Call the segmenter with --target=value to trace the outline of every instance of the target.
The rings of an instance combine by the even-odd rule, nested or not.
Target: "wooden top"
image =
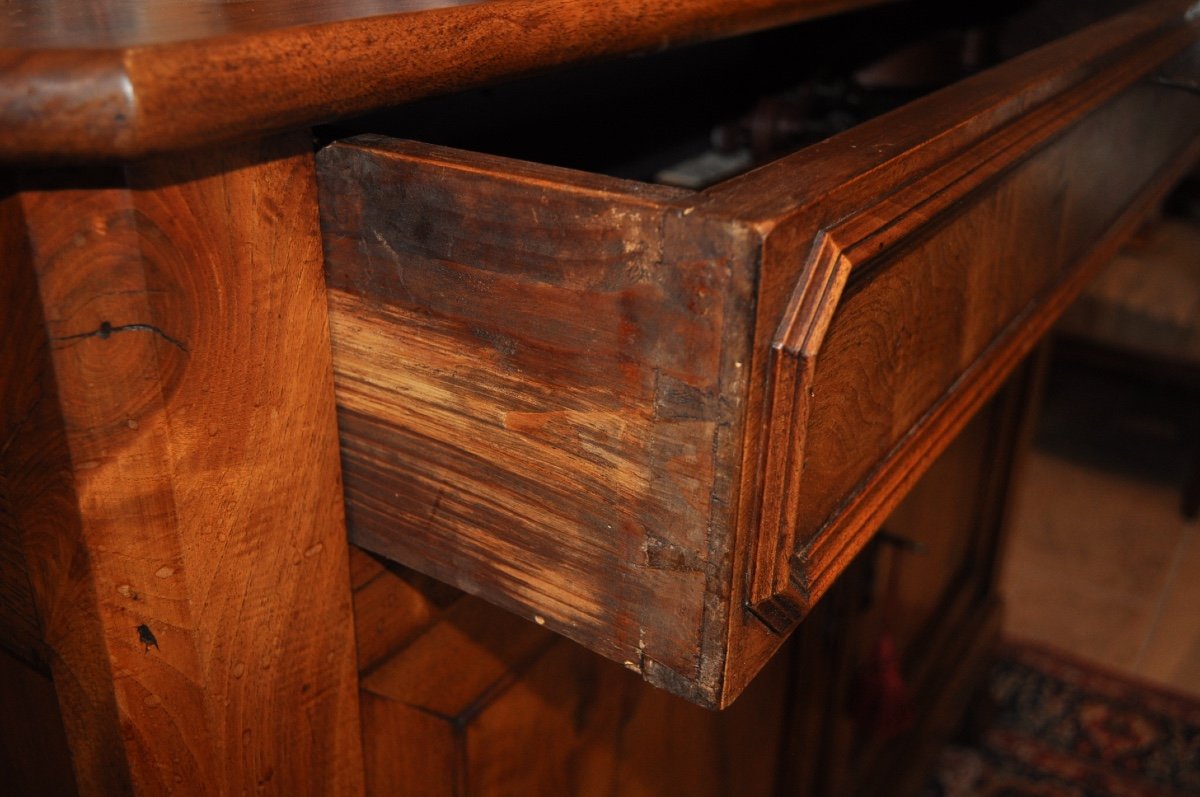
[[[5,5],[0,41],[0,161],[133,158],[301,126],[589,58],[648,50],[740,33],[882,2],[878,0],[417,0],[160,0],[13,0]]]

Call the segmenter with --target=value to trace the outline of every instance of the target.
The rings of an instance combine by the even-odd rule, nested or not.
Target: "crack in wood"
[[[136,323],[114,326],[109,321],[103,321],[97,330],[87,332],[49,338],[54,342],[72,341],[95,337],[106,339],[117,333],[132,331],[144,331],[153,333],[185,353],[189,353],[185,343],[167,334],[159,328],[153,325],[141,323]]]

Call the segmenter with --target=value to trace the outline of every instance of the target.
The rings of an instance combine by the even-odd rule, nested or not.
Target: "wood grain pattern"
[[[681,0],[669,4],[647,0],[470,0],[315,2],[280,0],[249,4],[224,0],[146,4],[124,0],[105,0],[71,8],[44,0],[24,0],[6,7],[6,25],[0,28],[0,118],[6,133],[0,140],[0,160],[139,157],[312,124],[389,105],[592,58],[635,52],[760,29],[881,2],[870,0]]]
[[[42,175],[13,199],[22,215],[28,241],[27,262],[8,265],[25,292],[3,317],[36,344],[19,349],[25,362],[5,362],[6,427],[11,429],[3,463],[9,501],[20,530],[80,789],[84,794],[153,793],[237,794],[264,789],[289,794],[354,794],[362,789],[353,634],[327,332],[311,155],[303,135],[65,179],[79,187],[59,188]]]
[[[527,616],[641,672],[652,682],[708,705],[726,705],[846,566],[920,475],[1026,354],[1090,273],[1193,156],[1200,127],[1200,104],[1192,94],[1156,84],[1147,76],[1196,42],[1197,31],[1174,0],[1157,3],[986,73],[734,181],[697,194],[369,135],[334,145],[318,156],[338,391],[352,534],[358,543]],[[1145,130],[1145,119],[1173,120]]]
[[[363,702],[368,794],[460,795],[559,794],[802,795],[912,793],[979,680],[998,629],[991,570],[1019,434],[1012,433],[1030,407],[1030,379],[1023,377],[990,403],[934,465],[887,523],[889,529],[928,546],[920,554],[905,554],[896,605],[886,604],[886,554],[858,562],[800,628],[789,644],[730,710],[719,714],[702,711],[639,683],[634,675],[530,623],[468,597],[442,611],[413,638],[363,674]],[[878,636],[883,612],[894,618],[892,627],[921,707],[920,732],[885,741],[871,738],[849,713],[857,686],[854,676]],[[397,625],[412,627],[410,611],[392,614]]]
[[[781,794],[915,796],[925,787],[927,773],[951,734],[960,728],[964,711],[981,682],[999,633],[1000,608],[994,590],[994,565],[1008,525],[1009,485],[1018,469],[1041,382],[1040,361],[1024,364],[927,471],[883,525],[893,537],[920,545],[902,547],[878,537],[852,564],[795,632],[806,643],[797,648],[803,669],[797,682],[804,691],[821,695],[825,702],[795,713],[787,733]],[[917,710],[911,729],[881,735],[859,712],[865,667],[884,633],[893,638],[901,671]]]
[[[385,568],[361,549],[351,545],[351,576],[357,657],[360,672],[370,671],[396,651],[406,646],[429,626],[450,606],[463,598],[460,591],[411,571]]]
[[[721,622],[706,624],[704,596],[729,580],[724,553],[708,549],[707,528],[719,523],[723,489],[715,463],[737,445],[734,406],[721,398],[740,395],[737,346],[721,340],[750,294],[737,262],[723,251],[739,244],[738,231],[717,227],[707,236],[666,216],[672,190],[366,137],[321,152],[322,196],[346,485],[354,542],[469,591],[494,583],[487,597],[585,642],[652,679],[712,696],[714,671],[704,672],[696,647]],[[660,234],[683,236],[667,260]],[[372,185],[371,201],[362,200],[363,184]]]
[[[8,259],[0,274],[5,302],[0,318],[0,330],[8,340],[23,340],[25,345],[0,348],[0,408],[4,443],[0,450],[0,486],[14,543],[20,545],[24,569],[33,592],[39,621],[38,644],[45,650],[68,739],[87,739],[71,752],[77,786],[85,793],[130,793],[131,782],[119,729],[112,671],[105,650],[94,593],[86,568],[88,556],[81,538],[77,500],[56,383],[47,356],[49,343],[21,196],[8,196],[0,207]]]
[[[819,234],[809,269],[792,299],[772,349],[772,393],[765,434],[764,504],[751,598],[764,618],[781,631],[797,620],[866,539],[857,530],[874,527],[904,492],[886,483],[913,480],[916,458],[890,453],[905,464],[880,463],[880,451],[891,451],[925,425],[957,418],[943,435],[948,440],[990,391],[974,388],[983,383],[998,384],[1012,365],[987,375],[997,361],[1011,363],[1027,351],[1066,303],[1059,295],[1078,285],[1080,269],[1102,258],[1090,252],[1112,250],[1106,235],[1125,216],[1137,217],[1141,193],[1165,190],[1179,162],[1200,128],[1200,105],[1177,92],[1142,85],[1114,98],[1111,93],[1162,60],[1162,44],[1154,41],[1083,83],[896,190],[888,190],[889,179],[856,187],[867,200],[859,211]],[[854,505],[838,507],[854,493],[879,504],[864,521],[836,517],[862,511]],[[1176,125],[1141,131],[1139,121],[1151,117],[1176,119]],[[1114,150],[1124,153],[1118,165],[1098,170],[1095,160]],[[960,378],[973,398],[964,409],[953,410]]]
[[[709,713],[647,686],[633,674],[529,622],[469,598],[454,606],[420,637],[363,679],[368,794],[456,795],[471,796],[524,794],[587,795],[771,795],[775,790],[787,683],[792,675],[788,657],[782,655],[736,708],[720,714]]]
[[[874,601],[855,618],[843,669],[852,674],[861,673],[884,629],[894,639],[917,713],[913,728],[892,738],[878,736],[854,714],[856,683],[852,677],[846,682],[852,696],[834,709],[830,722],[836,753],[830,757],[825,783],[828,793],[872,795],[890,791],[902,796],[922,793],[925,778],[982,682],[1000,633],[1000,605],[995,592],[995,560],[1008,530],[1010,485],[1021,463],[1042,381],[1044,358],[1035,356],[1023,363],[1000,391],[973,418],[885,521],[884,527],[893,534],[924,546],[915,551],[875,544],[873,573],[866,574]],[[895,574],[894,601],[887,587]]]
[[[758,297],[756,355],[768,354],[797,286],[798,251],[812,256],[819,233],[865,209],[860,220],[887,235],[886,219],[905,215],[903,189],[964,156],[969,162],[1042,115],[1064,116],[1007,169],[942,214],[930,214],[924,231],[847,279],[844,301],[837,309],[816,360],[814,405],[838,406],[850,415],[811,412],[806,430],[795,525],[793,574],[777,597],[758,604],[758,615],[777,629],[789,628],[841,571],[928,465],[1048,328],[1094,271],[1196,157],[1196,105],[1192,99],[1156,86],[1151,75],[1165,62],[1194,45],[1196,28],[1182,22],[1180,5],[1154,3],[944,90],[780,162],[790,169],[763,169],[710,191],[713,209],[767,228]],[[735,693],[779,644],[757,619],[734,616],[731,624],[726,688]],[[747,447],[738,529],[760,522],[755,496],[771,497],[759,480],[763,447],[750,443]],[[767,428],[768,356],[756,356],[749,385],[747,428]],[[756,578],[784,571],[769,555],[735,569],[735,594]],[[1133,132],[1148,114],[1173,121],[1144,136]],[[758,540],[781,554],[788,549],[768,534]],[[853,463],[874,456],[856,482]],[[963,321],[961,327],[939,322],[939,311]],[[1011,327],[993,315],[1004,311],[1006,296]],[[988,253],[1007,253],[987,266]],[[1056,143],[1073,137],[1074,151]],[[992,161],[981,157],[974,165],[986,169]],[[991,344],[982,343],[990,328],[996,336]],[[1022,293],[1033,301],[1018,310]],[[963,359],[975,345],[975,363]],[[932,383],[944,379],[940,398]]]

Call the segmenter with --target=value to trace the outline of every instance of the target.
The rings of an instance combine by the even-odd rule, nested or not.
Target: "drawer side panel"
[[[723,647],[704,669],[703,640],[724,622],[708,623],[709,606],[727,606],[730,580],[721,509],[735,480],[721,470],[737,459],[731,437],[741,390],[724,374],[733,297],[738,271],[718,240],[706,246],[703,232],[665,257],[661,241],[678,222],[667,190],[610,191],[594,184],[563,184],[531,168],[484,156],[468,162],[462,154],[375,139],[330,147],[320,157],[335,370],[352,541],[534,619],[677,691],[711,702]]]

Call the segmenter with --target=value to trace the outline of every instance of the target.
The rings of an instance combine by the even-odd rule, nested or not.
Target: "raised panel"
[[[865,201],[854,214],[822,233],[812,258],[833,263],[812,267],[845,272],[811,287],[801,284],[773,346],[771,403],[763,442],[768,454],[762,494],[785,496],[764,511],[752,598],[765,620],[783,631],[828,587],[847,555],[861,548],[877,517],[904,494],[892,485],[912,479],[922,466],[904,452],[932,434],[953,435],[987,393],[972,388],[1009,372],[1013,358],[1027,352],[1083,281],[1115,247],[1173,173],[1173,155],[1191,151],[1200,122],[1200,101],[1178,90],[1143,81],[1097,107],[1071,95],[1026,114],[905,187],[888,194],[883,184],[857,187]],[[1075,90],[1089,97],[1116,79],[1104,72]],[[1130,152],[1116,165],[1100,170],[1094,162],[1100,152]],[[1182,122],[1139,131],[1138,119],[1169,118]],[[831,309],[808,313],[810,291]],[[776,430],[774,407],[781,402],[786,428]],[[886,473],[893,462],[906,461],[903,473]]]

